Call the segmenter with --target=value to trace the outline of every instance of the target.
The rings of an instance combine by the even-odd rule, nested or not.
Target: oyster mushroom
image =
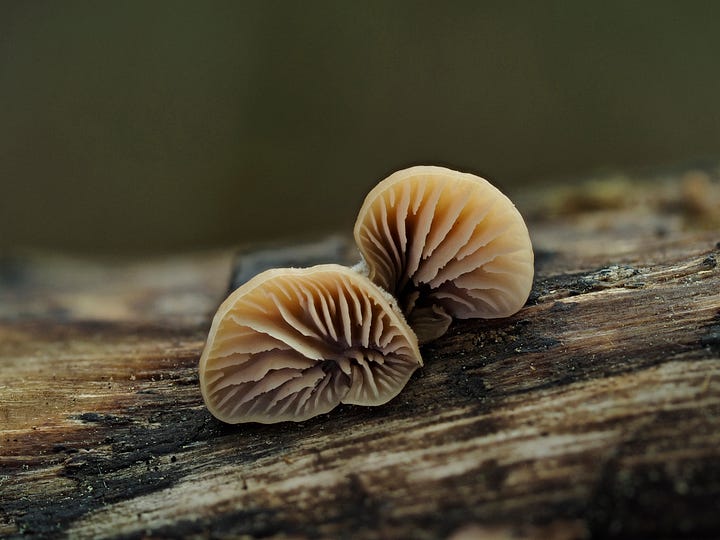
[[[533,252],[527,228],[520,214],[510,200],[487,181],[474,175],[434,166],[415,166],[395,173],[381,182],[367,195],[354,227],[354,236],[363,258],[367,273],[374,282],[397,297],[409,323],[423,344],[444,334],[453,318],[498,318],[512,315],[522,307],[528,298],[533,278]]]
[[[259,274],[232,293],[219,308],[213,321],[199,367],[201,391],[206,405],[214,416],[227,423],[301,421],[329,411],[341,403],[364,405],[379,405],[387,402],[399,393],[415,370],[422,365],[416,337],[392,299],[365,277],[348,268],[329,264],[303,269],[272,269]]]

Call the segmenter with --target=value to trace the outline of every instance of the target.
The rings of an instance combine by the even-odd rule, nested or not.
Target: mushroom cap
[[[215,315],[199,365],[200,386],[205,403],[212,414],[226,423],[301,421],[329,411],[339,404],[380,405],[396,396],[422,362],[415,335],[392,300],[367,278],[346,267],[329,264],[303,269],[272,269],[259,274],[232,293],[222,304]]]
[[[530,293],[533,277],[533,251],[527,228],[522,217],[511,201],[488,181],[474,175],[434,166],[415,166],[395,173],[378,184],[366,197],[354,226],[354,237],[367,266],[369,276],[376,284],[396,295],[407,318],[422,343],[435,339],[446,331],[452,318],[498,318],[512,315],[524,305]]]

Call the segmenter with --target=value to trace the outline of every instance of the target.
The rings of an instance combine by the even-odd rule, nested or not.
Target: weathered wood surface
[[[561,191],[534,191],[519,198],[537,247],[537,278],[529,304],[513,318],[492,322],[468,321],[455,324],[448,335],[423,349],[426,363],[396,400],[376,409],[347,406],[301,424],[226,426],[213,419],[202,406],[195,368],[211,316],[232,279],[232,250],[135,263],[103,263],[34,255],[5,258],[0,263],[0,536],[140,537],[357,538],[555,538],[720,537],[720,268],[719,185],[706,175],[653,183],[652,191],[627,180],[614,180]]]

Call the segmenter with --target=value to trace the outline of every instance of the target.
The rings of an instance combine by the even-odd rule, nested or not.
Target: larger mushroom
[[[201,391],[206,404],[213,415],[226,423],[301,421],[329,411],[339,404],[380,405],[395,397],[422,362],[416,338],[392,299],[364,276],[340,265],[322,265],[304,269],[272,269],[257,275],[230,295],[216,312],[199,365]]]
[[[437,338],[445,332],[453,318],[498,318],[512,315],[522,307],[528,298],[533,278],[533,252],[527,228],[520,214],[510,200],[487,181],[474,175],[434,166],[415,166],[395,173],[381,182],[367,195],[354,227],[354,236],[371,279],[380,286],[395,295],[421,343]]]

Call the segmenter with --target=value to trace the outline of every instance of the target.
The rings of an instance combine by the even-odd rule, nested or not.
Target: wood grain
[[[645,196],[642,181],[616,180],[524,194],[517,199],[528,220],[537,252],[536,279],[529,305],[509,320],[457,322],[446,336],[422,349],[426,364],[396,399],[379,408],[342,406],[326,415],[299,424],[227,426],[213,419],[202,405],[195,369],[212,315],[231,281],[242,281],[251,260],[282,260],[282,256],[233,259],[234,249],[146,261],[100,261],[21,253],[0,261],[0,535],[87,538],[197,537],[300,538],[561,538],[714,537],[720,532],[720,234],[711,205],[704,218],[684,175],[669,175]],[[720,203],[718,182],[709,175],[703,200]],[[337,239],[329,242],[334,254],[346,253]],[[611,197],[619,182],[625,199]]]

